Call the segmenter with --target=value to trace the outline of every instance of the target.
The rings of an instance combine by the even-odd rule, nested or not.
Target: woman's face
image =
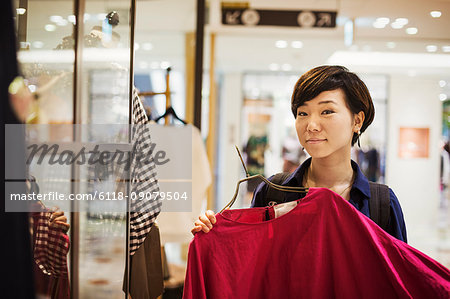
[[[350,154],[351,144],[353,133],[357,133],[361,127],[364,119],[364,114],[362,111],[355,115],[349,109],[346,104],[345,98],[345,94],[341,88],[336,90],[324,91],[311,100],[306,102],[297,109],[296,124],[296,130],[300,143],[313,158],[324,158],[336,154],[340,155],[344,154],[345,157]]]

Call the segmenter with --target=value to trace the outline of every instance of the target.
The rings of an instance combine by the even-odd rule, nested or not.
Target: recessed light
[[[385,28],[387,24],[385,23],[383,23],[375,21],[373,24],[373,27],[375,28],[382,29],[380,28]]]
[[[286,48],[288,45],[287,41],[283,40],[278,40],[277,42],[276,40],[275,46],[278,48]]]
[[[378,18],[377,18],[375,22],[378,23],[384,24],[387,25],[390,21],[390,19],[386,17],[380,17]]]
[[[431,17],[436,18],[442,17],[440,16],[442,15],[441,11],[431,11],[430,13]]]
[[[417,75],[417,71],[413,70],[409,70],[408,72],[408,76],[413,77],[415,77]]]
[[[298,49],[303,47],[303,42],[301,41],[292,41],[291,46],[292,48],[296,48]]]
[[[406,33],[410,35],[414,35],[418,33],[418,29],[415,27],[410,27],[406,29]]]
[[[442,51],[447,53],[450,52],[450,46],[442,46]]]
[[[44,27],[46,31],[47,31],[51,32],[56,30],[56,26],[52,24],[46,24]]]
[[[22,15],[26,13],[26,9],[24,8],[18,8],[17,7],[16,12],[18,15]]]
[[[436,52],[437,50],[437,46],[435,45],[427,45],[426,48],[427,51],[430,52]]]
[[[446,81],[444,80],[440,80],[439,82],[439,86],[442,88],[446,86]]]
[[[69,22],[70,22],[74,24],[76,23],[76,19],[75,15],[69,15],[67,18]]]
[[[445,101],[447,99],[447,95],[442,93],[439,95],[440,102],[441,101]]]
[[[140,61],[142,62],[139,62],[139,68],[143,69],[147,69],[148,67],[148,63],[144,61]]]
[[[153,62],[151,62],[150,67],[152,69],[159,69],[160,67],[160,63],[159,63],[155,61]]]
[[[168,69],[166,68],[170,67],[170,62],[168,61],[163,61],[160,63],[160,67],[163,69]]]
[[[269,70],[274,71],[276,71],[280,69],[280,66],[279,65],[275,63],[271,63],[269,66]]]
[[[65,19],[62,19],[59,21],[55,23],[59,26],[63,26],[62,27],[67,25],[68,23],[69,22]]]
[[[288,71],[292,70],[292,66],[289,64],[283,64],[281,67],[282,70],[284,71]]]
[[[399,24],[405,25],[408,24],[409,20],[406,18],[399,18],[395,19],[395,22]]]
[[[153,49],[153,45],[151,43],[147,42],[142,45],[143,50],[149,51]]]
[[[32,43],[33,47],[38,49],[43,48],[44,44],[42,41],[36,41]]]
[[[391,23],[391,27],[394,29],[400,29],[404,27],[404,25],[400,23],[396,22],[392,22],[394,23]]]
[[[62,16],[57,15],[53,15],[49,17],[50,21],[55,23],[60,21],[63,20]]]
[[[388,48],[392,49],[396,47],[396,43],[394,42],[387,42],[386,44],[387,48]]]

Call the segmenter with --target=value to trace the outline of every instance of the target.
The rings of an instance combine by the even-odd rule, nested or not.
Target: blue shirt
[[[370,193],[369,182],[368,180],[361,171],[357,163],[352,160],[351,164],[356,176],[350,192],[350,199],[349,201],[355,208],[368,217],[370,217],[369,204]],[[407,237],[405,224],[402,210],[399,202],[393,191],[389,187],[390,199],[390,216],[386,232],[398,239],[407,242]],[[283,186],[302,187],[303,177],[305,172],[309,167],[311,163],[311,158],[309,158],[292,173],[282,184]],[[253,197],[251,207],[263,207],[265,202],[264,200],[267,190],[267,184],[263,182],[256,188]],[[285,194],[285,201],[287,202],[297,200],[299,197],[299,193],[294,193],[290,192]],[[301,197],[306,195],[300,195]]]

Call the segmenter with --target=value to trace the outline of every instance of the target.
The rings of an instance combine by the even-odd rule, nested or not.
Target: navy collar
[[[356,175],[354,182],[352,186],[352,190],[355,189],[359,190],[366,198],[370,198],[370,193],[369,182],[368,180],[361,171],[357,163],[351,160],[351,164],[354,171],[355,171]],[[289,186],[302,186],[303,176],[306,171],[309,167],[311,163],[312,158],[308,158],[284,181],[282,185]]]

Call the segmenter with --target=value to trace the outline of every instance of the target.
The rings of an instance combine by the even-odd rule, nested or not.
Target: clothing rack
[[[150,96],[161,95],[165,95],[166,101],[166,112],[171,106],[171,95],[170,86],[169,81],[170,83],[170,75],[171,67],[168,67],[166,70],[166,87],[165,91],[161,92],[141,92],[137,94],[140,96]],[[168,115],[166,116],[165,117],[165,125],[169,125],[169,115]]]

